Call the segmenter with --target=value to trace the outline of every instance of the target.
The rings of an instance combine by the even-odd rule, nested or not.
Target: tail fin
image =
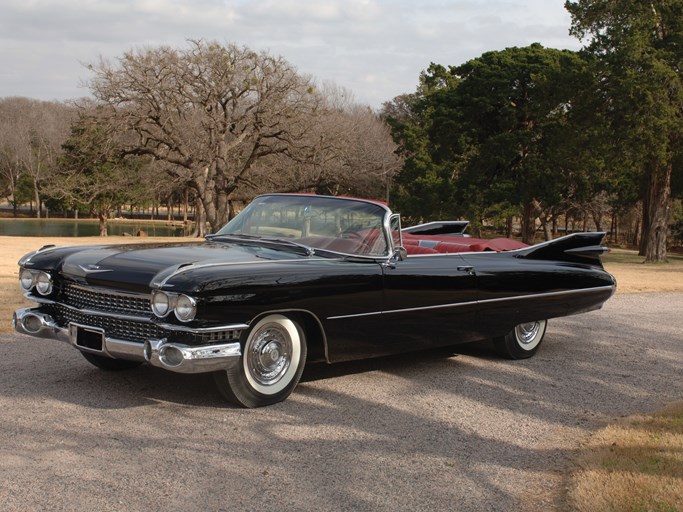
[[[572,263],[578,263],[587,264],[603,268],[600,256],[610,250],[606,247],[601,245],[604,240],[606,233],[602,232],[584,232],[571,234],[557,239],[531,246],[527,248],[517,251],[517,256],[529,259],[564,261]]]

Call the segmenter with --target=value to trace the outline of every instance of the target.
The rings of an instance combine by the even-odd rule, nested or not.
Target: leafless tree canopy
[[[61,151],[61,146],[69,134],[70,124],[75,117],[76,109],[63,103],[40,101],[26,98],[14,97],[0,100],[0,173],[5,189],[3,195],[14,198],[19,181],[23,176],[30,181],[33,192],[33,198],[37,206],[36,213],[40,217],[40,206],[43,183],[57,167],[57,158]]]
[[[168,47],[152,48],[127,53],[114,65],[103,61],[92,68],[95,73],[90,85],[96,97],[111,107],[111,120],[123,129],[132,131],[137,137],[126,149],[132,154],[147,154],[173,165],[172,169],[184,175],[201,197],[209,223],[215,229],[227,221],[229,210],[228,198],[243,183],[249,183],[249,173],[259,160],[270,155],[285,154],[304,136],[309,125],[303,118],[313,114],[319,101],[310,81],[297,75],[294,69],[284,60],[235,46],[192,41],[188,49],[180,50]]]
[[[89,85],[97,99],[107,105],[110,124],[135,135],[124,148],[129,154],[149,155],[167,164],[167,171],[196,190],[211,228],[217,229],[229,219],[231,199],[267,190],[320,189],[330,192],[345,188],[345,182],[358,184],[372,180],[381,182],[398,167],[390,136],[383,125],[372,112],[339,101],[341,96],[334,91],[326,96],[317,90],[311,79],[300,75],[284,59],[233,45],[222,45],[214,42],[190,41],[187,49],[164,47],[142,49],[124,54],[116,63],[102,61],[91,67],[94,75]]]
[[[151,47],[129,51],[113,62],[102,60],[89,67],[93,75],[88,84],[95,99],[83,99],[71,105],[20,98],[0,99],[0,183],[4,197],[12,197],[15,205],[18,188],[22,197],[19,202],[28,201],[27,190],[31,189],[30,199],[39,205],[45,195],[69,208],[87,208],[105,218],[119,200],[135,189],[135,202],[195,201],[198,234],[203,234],[204,218],[214,230],[220,228],[241,205],[260,193],[278,191],[288,192],[307,191],[388,199],[391,178],[402,166],[387,126],[369,107],[357,104],[349,91],[331,84],[318,85],[309,77],[300,75],[286,60],[244,47],[201,41],[189,41],[185,48]],[[144,173],[151,173],[129,185],[119,186]]]

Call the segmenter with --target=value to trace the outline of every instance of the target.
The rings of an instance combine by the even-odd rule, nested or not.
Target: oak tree
[[[254,169],[267,157],[288,155],[307,137],[313,126],[307,117],[315,115],[320,102],[310,78],[302,76],[284,59],[231,44],[201,41],[190,41],[187,48],[177,49],[166,46],[129,51],[113,63],[102,60],[89,68],[95,73],[89,84],[96,98],[108,106],[106,113],[109,122],[119,130],[133,134],[123,147],[128,154],[147,155],[167,163],[169,172],[184,179],[196,190],[208,222],[213,230],[219,229],[229,219],[231,199],[240,187],[258,184],[251,182]]]

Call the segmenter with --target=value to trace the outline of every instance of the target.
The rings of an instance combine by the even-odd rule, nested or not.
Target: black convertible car
[[[545,333],[548,319],[598,309],[614,293],[617,283],[601,264],[603,233],[579,233],[529,247],[509,239],[480,240],[457,233],[449,237],[447,223],[401,230],[400,217],[379,201],[302,194],[261,195],[218,232],[197,243],[62,247],[46,246],[20,259],[19,284],[36,307],[17,310],[13,318],[16,331],[37,337],[59,339],[72,345],[91,363],[105,370],[126,370],[144,362],[180,373],[212,372],[219,390],[228,399],[247,408],[272,404],[287,398],[297,384],[306,362],[359,359],[492,338],[500,355],[515,359],[530,357],[537,351]]]

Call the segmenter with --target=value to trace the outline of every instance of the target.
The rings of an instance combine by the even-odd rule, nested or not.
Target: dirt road
[[[581,441],[592,431],[619,416],[649,412],[683,397],[683,294],[679,293],[617,295],[601,311],[551,322],[542,350],[531,361],[513,362],[500,360],[485,346],[479,345],[359,363],[308,368],[302,383],[286,402],[259,410],[236,409],[223,403],[208,377],[176,375],[149,367],[116,374],[97,371],[67,345],[12,335],[0,336],[0,511],[52,510],[253,510],[258,511],[307,510],[453,510],[476,511],[554,510],[561,501],[566,464],[581,448]]]

